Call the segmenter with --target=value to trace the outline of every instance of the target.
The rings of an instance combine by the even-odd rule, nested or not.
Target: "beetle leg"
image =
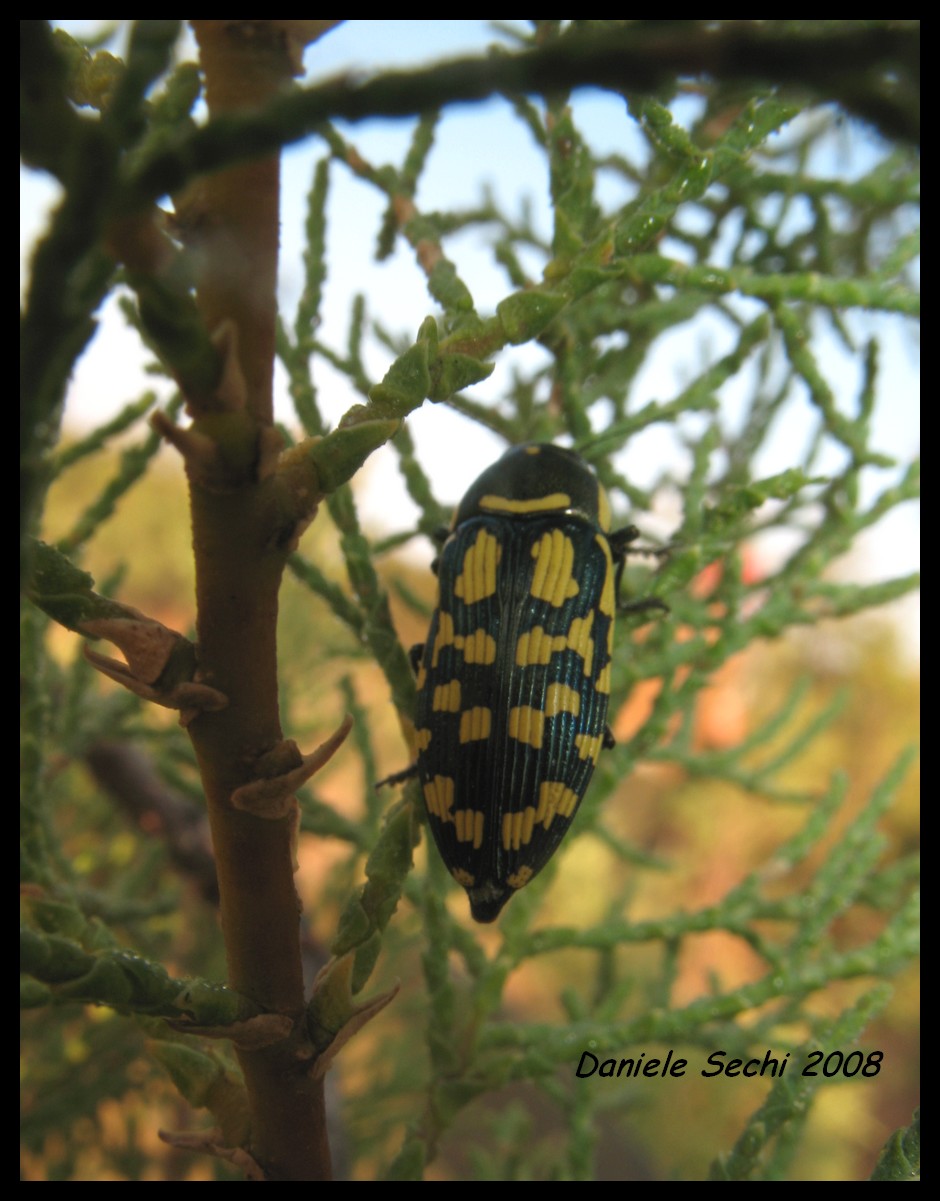
[[[389,785],[393,785],[402,783],[416,776],[418,770],[417,763],[413,763],[406,768],[398,772],[389,775],[381,780],[376,782],[376,789]]]
[[[642,598],[631,601],[618,601],[618,613],[638,613],[656,609],[663,612],[670,612],[669,606],[664,601],[657,597],[650,597],[646,598]]]
[[[608,536],[615,563],[615,595],[619,598],[627,554],[646,554],[663,556],[669,553],[671,547],[660,548],[634,547],[629,545],[641,536],[637,526],[629,525],[613,532]],[[654,609],[669,612],[669,606],[659,598],[649,597],[626,602],[618,599],[617,606],[618,613],[637,613]]]

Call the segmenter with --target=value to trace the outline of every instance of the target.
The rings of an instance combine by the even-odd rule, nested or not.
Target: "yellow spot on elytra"
[[[577,747],[580,759],[591,759],[593,763],[597,763],[601,749],[603,745],[603,735],[593,736],[594,737],[584,734],[580,734],[575,736],[575,743]]]
[[[547,665],[552,654],[562,652],[568,649],[574,650],[584,661],[584,675],[590,675],[593,664],[594,645],[591,634],[594,616],[592,611],[586,618],[574,618],[571,623],[567,635],[548,635],[542,626],[536,626],[521,635],[516,645],[515,660],[517,666]]]
[[[601,693],[609,694],[611,690],[611,665],[609,662],[600,672],[595,686],[597,691]]]
[[[438,615],[438,630],[432,653],[432,668],[437,668],[440,653],[444,648],[454,643],[454,631],[453,620],[450,614],[441,610]]]
[[[496,640],[482,628],[478,629],[468,636],[456,635],[453,640],[455,647],[463,652],[465,662],[472,663],[490,664],[495,661],[496,653]]]
[[[536,559],[530,591],[533,596],[548,603],[557,608],[578,594],[578,586],[572,575],[574,560],[574,545],[558,528],[545,532],[532,549],[532,557]]]
[[[431,733],[430,729],[424,728],[418,728],[415,732],[415,746],[417,750],[426,750],[431,741]]]
[[[451,871],[452,876],[459,884],[465,888],[472,887],[476,881],[475,877],[469,872],[462,868],[456,868]]]
[[[507,884],[514,889],[519,889],[525,886],[532,878],[534,874],[533,869],[528,866],[522,866],[518,872],[512,874],[507,877]]]
[[[613,618],[615,611],[614,573],[609,543],[605,537],[597,534],[596,541],[601,548],[606,560],[605,576],[600,598],[598,604],[600,611]]]
[[[518,851],[523,845],[527,845],[531,839],[534,821],[535,809],[530,806],[523,810],[504,814],[501,831],[503,848],[507,851]]]
[[[578,691],[560,683],[551,684],[546,690],[544,710],[546,718],[553,717],[562,712],[569,712],[576,715],[580,712],[580,695]]]
[[[564,651],[568,645],[568,641],[563,635],[553,636],[547,634],[542,626],[538,626],[522,634],[517,642],[515,660],[517,666],[544,665],[548,663],[553,653]]]
[[[545,781],[539,786],[538,807],[528,806],[521,810],[504,814],[502,821],[501,835],[503,848],[507,851],[517,851],[530,843],[536,824],[541,824],[547,831],[557,814],[565,818],[571,818],[580,797],[562,781]]]
[[[510,737],[540,749],[543,743],[545,721],[563,712],[578,714],[580,710],[580,693],[566,685],[555,683],[546,688],[544,711],[528,706],[513,707],[509,712],[508,729]]]
[[[483,812],[471,809],[456,810],[454,816],[456,831],[457,842],[471,842],[476,850],[482,845],[484,828],[484,816]]]
[[[594,644],[591,637],[594,615],[593,611],[585,618],[577,618],[573,619],[568,632],[567,640],[568,646],[576,652],[584,661],[584,675],[590,676],[593,664]]]
[[[432,711],[451,712],[460,712],[461,694],[460,681],[455,679],[435,687],[432,702]]]
[[[513,707],[509,714],[508,724],[509,736],[517,740],[528,744],[538,749],[542,746],[544,715],[541,711],[528,706]]]
[[[534,818],[548,830],[556,814],[566,818],[570,818],[578,804],[579,798],[578,794],[566,786],[563,781],[543,781],[539,789],[538,808]]]
[[[455,635],[453,616],[442,609],[439,613],[438,629],[432,653],[432,668],[437,668],[441,651],[448,646],[452,645],[463,654],[465,662],[487,664],[494,662],[496,654],[496,641],[482,626],[468,635]],[[423,685],[426,674],[423,663],[418,676],[418,688]]]
[[[483,707],[474,707],[461,713],[459,736],[460,743],[483,740],[490,736],[492,720],[492,713],[490,709]]]
[[[423,789],[428,810],[433,815],[443,822],[454,821],[451,811],[454,801],[454,782],[452,778],[436,775],[433,779],[424,785]]]
[[[475,543],[465,552],[462,572],[456,579],[454,587],[455,594],[463,599],[468,605],[494,594],[496,590],[496,569],[501,556],[501,549],[495,536],[485,529],[479,529]]]

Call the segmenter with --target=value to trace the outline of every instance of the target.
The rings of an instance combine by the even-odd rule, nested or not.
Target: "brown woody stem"
[[[203,778],[215,849],[230,984],[270,1012],[292,1018],[292,1035],[272,1045],[238,1052],[249,1096],[251,1130],[249,1151],[271,1181],[329,1179],[330,1160],[325,1128],[322,1084],[309,1071],[311,1052],[303,1020],[304,1002],[299,939],[299,904],[292,879],[292,816],[270,819],[233,808],[231,794],[263,774],[258,765],[283,745],[278,708],[276,649],[278,594],[286,552],[272,535],[270,491],[259,478],[258,462],[271,423],[278,232],[279,162],[275,155],[197,180],[179,205],[185,240],[195,259],[198,305],[208,330],[235,330],[228,343],[244,381],[244,407],[235,412],[230,395],[188,400],[198,434],[214,440],[218,469],[202,471],[188,459],[197,586],[197,646],[200,680],[223,691],[229,702],[224,711],[198,714],[189,727]],[[291,75],[291,59],[283,28],[276,22],[194,21],[211,115],[260,107],[284,87]]]

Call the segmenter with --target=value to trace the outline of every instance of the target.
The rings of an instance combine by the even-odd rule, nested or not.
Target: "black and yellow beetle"
[[[417,650],[417,767],[433,835],[447,869],[468,892],[472,916],[481,923],[494,921],[509,898],[543,868],[568,830],[591,778],[602,746],[614,744],[606,725],[617,589],[628,544],[639,535],[634,526],[611,533],[608,497],[588,465],[577,453],[549,444],[515,446],[477,478],[459,504],[438,562],[439,598],[425,646]],[[630,607],[666,607],[653,599]]]

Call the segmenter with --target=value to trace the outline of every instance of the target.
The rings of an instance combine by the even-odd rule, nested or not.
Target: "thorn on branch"
[[[225,694],[205,684],[189,681],[179,682],[165,688],[140,680],[128,665],[112,658],[99,654],[86,645],[84,649],[85,656],[94,668],[140,697],[163,707],[180,710],[180,724],[185,727],[202,712],[215,712],[224,709],[229,702]]]
[[[333,958],[318,973],[307,1009],[308,1028],[313,1044],[321,1050],[311,1067],[311,1073],[315,1079],[323,1078],[338,1054],[351,1038],[390,1003],[400,990],[401,985],[399,980],[388,990],[365,1002],[357,1004],[353,1003],[351,985],[355,966],[355,951]]]
[[[168,1022],[170,1026],[179,1031],[211,1039],[230,1039],[237,1047],[247,1050],[255,1050],[274,1045],[285,1040],[290,1034],[293,1028],[293,1021],[287,1014],[263,1013],[244,1021],[218,1026],[205,1026],[183,1020]]]
[[[221,322],[211,335],[211,342],[219,354],[222,364],[222,373],[214,399],[213,409],[218,411],[237,412],[245,409],[247,402],[247,385],[239,358],[238,328],[231,318]]]
[[[244,1148],[224,1146],[221,1142],[222,1132],[215,1128],[199,1132],[171,1132],[163,1130],[158,1131],[159,1138],[169,1145],[179,1149],[207,1153],[223,1159],[244,1171],[247,1179],[261,1181],[265,1180],[265,1175],[257,1161]]]
[[[220,456],[216,445],[211,438],[198,432],[191,427],[187,428],[177,426],[163,411],[156,411],[150,418],[151,427],[181,453],[188,473],[194,478],[201,479],[213,473],[218,473]]]
[[[79,631],[93,638],[103,638],[115,644],[125,656],[130,674],[142,684],[154,684],[166,669],[172,654],[182,642],[191,645],[183,636],[160,623],[126,606],[127,616],[88,619],[80,623]],[[91,655],[92,661],[103,657]]]
[[[282,761],[285,753],[299,758],[299,762],[288,770],[272,776],[258,778],[236,789],[231,796],[232,807],[259,817],[274,820],[288,816],[296,805],[295,792],[330,760],[345,740],[352,728],[353,718],[347,714],[338,729],[309,755],[302,756],[293,740],[283,741],[273,754]]]

